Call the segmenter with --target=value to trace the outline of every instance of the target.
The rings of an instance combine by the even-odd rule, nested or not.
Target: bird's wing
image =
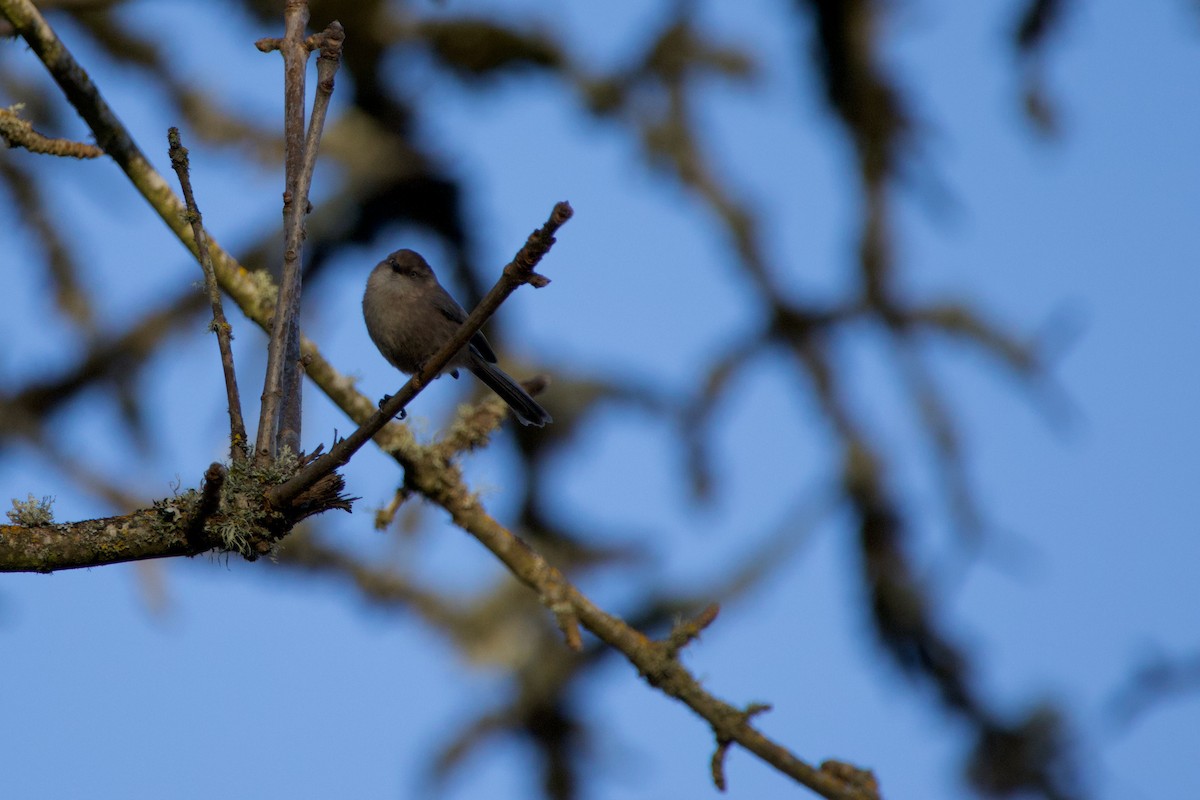
[[[444,290],[435,296],[435,304],[441,314],[449,320],[455,323],[460,324],[466,320],[467,315],[463,308]],[[472,337],[469,343],[469,348],[487,363],[497,363],[497,357],[481,330],[477,331]]]

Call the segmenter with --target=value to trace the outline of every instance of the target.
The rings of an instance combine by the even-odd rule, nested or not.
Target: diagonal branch
[[[843,800],[873,800],[879,796],[874,788],[859,781],[866,773],[854,771],[855,781],[822,765],[819,769],[800,759],[752,725],[749,718],[761,708],[740,709],[712,695],[678,659],[678,640],[653,641],[615,616],[598,607],[547,560],[489,515],[452,466],[422,461],[406,464],[406,483],[449,512],[454,523],[486,546],[518,579],[536,591],[541,599],[557,616],[567,613],[608,645],[620,651],[650,685],[685,704],[709,723],[723,752],[734,741],[775,768],[823,796]]]
[[[407,405],[427,384],[438,376],[444,368],[516,289],[527,282],[539,288],[550,282],[533,270],[554,243],[554,234],[574,213],[567,202],[558,202],[547,222],[531,234],[526,243],[503,271],[497,282],[471,313],[455,333],[398,392],[385,400],[373,415],[348,437],[337,442],[328,453],[285,483],[274,488],[267,496],[273,505],[285,505],[323,476],[332,472],[343,465]]]

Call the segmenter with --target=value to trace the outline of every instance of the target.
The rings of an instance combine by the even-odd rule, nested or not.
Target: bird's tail
[[[469,367],[472,373],[504,400],[522,424],[540,427],[553,421],[551,415],[541,406],[518,384],[508,375],[497,367],[481,359],[472,359]]]

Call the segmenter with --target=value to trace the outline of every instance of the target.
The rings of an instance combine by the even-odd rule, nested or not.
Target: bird
[[[368,278],[362,301],[364,321],[370,338],[387,361],[401,372],[414,375],[454,335],[467,317],[466,312],[442,286],[425,258],[412,249],[400,249],[390,254],[375,266]],[[504,401],[523,425],[541,427],[553,421],[551,415],[540,405],[511,377],[496,365],[497,357],[481,331],[477,331],[442,371],[458,378],[458,368],[468,369]]]

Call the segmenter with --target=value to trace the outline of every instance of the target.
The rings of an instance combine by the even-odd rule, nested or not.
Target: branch
[[[345,37],[343,26],[336,19],[320,34],[310,37],[306,42],[307,48],[319,47],[320,51],[317,62],[317,72],[318,82],[304,147],[304,151],[298,183],[306,201],[314,171],[325,120],[335,84],[335,78],[341,62],[342,47]]]
[[[210,468],[204,494],[190,492],[158,503],[153,507],[121,516],[31,527],[16,525],[0,525],[0,572],[36,572],[47,573],[57,570],[91,567],[168,556],[194,556],[219,546],[220,540],[206,531],[205,526],[215,510],[224,478],[222,471]]]
[[[197,258],[199,250],[192,229],[185,220],[186,208],[160,173],[152,167],[123,124],[107,104],[87,74],[29,0],[0,0],[0,10],[43,63],[63,91],[66,98],[88,125],[98,144],[122,169],[135,187],[166,225]],[[271,311],[271,299],[261,281],[254,278],[209,236],[209,243],[218,280],[246,314],[261,326],[268,327]]]
[[[103,155],[104,151],[94,145],[58,138],[48,137],[34,130],[29,122],[19,117],[18,112],[20,105],[7,108],[0,108],[0,138],[11,148],[23,147],[31,152],[50,155],[86,159],[95,158]]]
[[[143,559],[196,555],[212,550],[238,553],[250,561],[270,553],[281,538],[306,517],[332,509],[349,510],[350,500],[341,494],[344,485],[339,475],[327,476],[284,508],[269,508],[261,500],[267,489],[289,477],[303,462],[294,458],[277,460],[264,468],[253,467],[247,458],[228,469],[216,462],[207,469],[202,490],[189,490],[155,503],[153,508],[139,510],[123,516],[88,520],[58,525],[24,518],[26,524],[0,526],[0,572],[51,572],[57,570],[101,566]]]
[[[95,308],[92,299],[80,280],[80,265],[65,241],[66,232],[56,227],[60,222],[59,198],[49,199],[34,177],[34,171],[17,159],[5,158],[0,160],[0,186],[11,196],[21,219],[11,219],[10,223],[14,228],[19,225],[29,231],[31,240],[43,250],[49,279],[56,305],[74,325],[91,335],[97,332]]]
[[[285,36],[281,39],[263,39],[255,43],[261,52],[280,50],[285,60],[285,186],[284,199],[285,241],[284,258],[276,316],[271,333],[256,456],[261,463],[279,449],[300,450],[302,392],[301,387],[302,369],[299,325],[302,249],[305,236],[305,217],[310,210],[309,193],[323,128],[341,59],[344,31],[340,23],[334,20],[321,34],[302,39],[309,18],[307,4],[301,0],[289,0],[285,13]],[[305,69],[309,51],[320,48],[317,64],[318,82],[312,113],[306,135],[304,128]]]
[[[273,489],[267,499],[274,505],[286,505],[297,494],[343,465],[390,421],[431,381],[437,377],[448,363],[518,287],[527,283],[539,288],[549,284],[548,280],[533,270],[554,243],[554,234],[574,214],[568,202],[558,202],[544,225],[530,235],[525,244],[510,263],[506,265],[499,280],[475,308],[451,338],[430,358],[421,371],[413,375],[396,394],[389,397],[370,418],[348,437],[336,443],[327,454],[287,482]]]
[[[169,151],[172,164],[179,178],[188,211],[187,215],[198,247],[207,291],[213,314],[212,328],[217,336],[227,393],[227,402],[230,421],[230,443],[231,457],[235,463],[246,458],[247,436],[241,406],[231,346],[231,327],[224,314],[220,290],[217,283],[200,212],[194,198],[189,173],[188,151],[181,143],[178,128],[172,127],[168,131]]]
[[[615,616],[600,609],[539,554],[488,514],[475,496],[467,490],[454,466],[420,461],[406,465],[406,483],[448,511],[454,523],[480,541],[521,581],[532,588],[561,621],[568,614],[607,644],[623,653],[650,685],[684,703],[711,725],[719,745],[734,741],[780,771],[827,798],[846,800],[875,800],[879,793],[867,787],[806,763],[753,727],[748,717],[756,708],[740,709],[711,695],[677,658],[681,641],[689,639],[707,618],[707,614],[690,627],[682,626],[672,638],[656,643]]]
[[[321,52],[317,62],[318,83],[298,174],[291,192],[291,204],[285,199],[285,216],[287,227],[285,238],[285,265],[281,290],[291,289],[294,293],[285,305],[282,294],[277,306],[291,315],[287,324],[287,338],[282,367],[283,404],[276,439],[277,447],[300,452],[301,441],[303,364],[301,357],[299,320],[301,291],[301,251],[306,234],[305,218],[311,209],[310,190],[326,116],[340,62],[344,32],[339,22],[333,21],[321,35],[306,39],[305,47],[310,49],[319,44]],[[303,121],[303,92],[300,92],[301,121]],[[294,279],[294,286],[288,287],[289,274]]]
[[[192,318],[192,314],[200,310],[200,297],[190,290],[148,314],[129,330],[114,336],[96,341],[77,363],[57,375],[49,375],[27,384],[12,395],[0,394],[0,436],[36,436],[50,417],[85,391],[98,383],[132,379],[170,334]]]
[[[301,288],[301,262],[304,222],[308,204],[308,182],[301,179],[301,167],[305,160],[304,122],[305,70],[309,51],[305,42],[305,31],[309,17],[307,3],[302,0],[287,0],[285,12],[285,36],[271,42],[283,55],[285,67],[285,184],[284,199],[285,249],[274,321],[271,328],[255,455],[256,464],[264,465],[274,459],[280,445],[285,444],[295,453],[300,452],[299,319]]]

